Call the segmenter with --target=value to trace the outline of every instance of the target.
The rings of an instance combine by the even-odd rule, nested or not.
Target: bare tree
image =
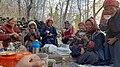
[[[79,12],[79,16],[80,18],[79,18],[81,22],[81,1],[82,0],[77,0],[77,4]]]
[[[42,20],[45,20],[45,15],[44,17],[45,12],[45,8],[46,0],[44,0],[42,8],[43,12],[42,13]]]
[[[95,4],[96,0],[93,0],[93,17],[95,17],[95,13],[96,9],[95,8]]]
[[[18,2],[18,5],[19,17],[21,17],[21,7],[20,3],[21,5],[21,0],[16,1]]]
[[[66,18],[67,12],[68,11],[69,1],[71,0],[67,0],[67,2],[64,15],[63,16],[63,22]]]
[[[87,0],[87,19],[89,16],[89,0]]]
[[[59,17],[60,16],[59,20],[60,24],[60,28],[62,28],[62,26],[63,22],[62,24],[63,17],[62,19],[63,11],[64,2],[63,2],[60,0],[59,0],[59,4],[60,8],[59,7],[60,13]]]
[[[30,18],[30,12],[33,4],[33,0],[25,0],[26,6],[26,17],[28,21]]]

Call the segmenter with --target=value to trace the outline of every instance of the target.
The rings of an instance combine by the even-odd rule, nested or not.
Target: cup
[[[41,67],[48,67],[48,62],[51,62],[52,63],[52,67],[55,67],[56,61],[54,59],[50,59],[48,58],[48,54],[44,53],[37,53],[38,57],[39,56],[41,60],[45,61],[45,64]]]
[[[46,30],[47,33],[50,33],[50,31]]]

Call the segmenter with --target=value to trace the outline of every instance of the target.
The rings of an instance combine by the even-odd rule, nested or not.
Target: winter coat
[[[52,44],[58,46],[57,39],[57,35],[56,28],[52,26],[53,27],[48,28],[50,27],[44,26],[42,29],[41,33],[40,34],[42,38],[42,43],[43,45],[48,44]],[[49,34],[45,33],[46,31],[47,30],[53,35],[49,36]]]
[[[8,46],[10,42],[21,41],[22,40],[22,36],[20,36],[16,39],[14,38],[10,35],[8,35],[14,32],[18,34],[20,34],[20,32],[19,28],[15,27],[13,28],[7,24],[3,26],[0,28],[0,41],[4,41],[2,43],[4,47],[8,47]]]
[[[119,55],[120,51],[120,8],[119,8],[116,14],[114,15],[116,16],[114,16],[109,19],[107,24],[105,25],[107,28],[103,30],[107,31],[106,34],[105,48],[105,59],[111,61],[113,63],[113,67],[119,67],[120,66],[119,61],[120,63],[120,53]],[[113,38],[114,37],[118,40],[112,45],[110,45],[107,43],[109,38]],[[101,21],[101,24],[103,27],[102,23]]]

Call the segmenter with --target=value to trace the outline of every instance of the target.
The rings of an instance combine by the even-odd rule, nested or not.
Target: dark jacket
[[[48,28],[50,27],[44,26],[42,29],[41,33],[40,34],[42,38],[42,43],[43,45],[48,44],[52,44],[58,46],[57,41],[57,35],[56,28],[52,26],[53,27]],[[53,35],[52,36],[48,36],[50,35],[46,33],[45,34],[46,30],[51,31],[49,32]]]

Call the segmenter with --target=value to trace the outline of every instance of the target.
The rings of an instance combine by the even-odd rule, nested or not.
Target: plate
[[[5,56],[15,55],[16,53],[12,51],[3,51],[5,52],[0,52],[0,55]]]

